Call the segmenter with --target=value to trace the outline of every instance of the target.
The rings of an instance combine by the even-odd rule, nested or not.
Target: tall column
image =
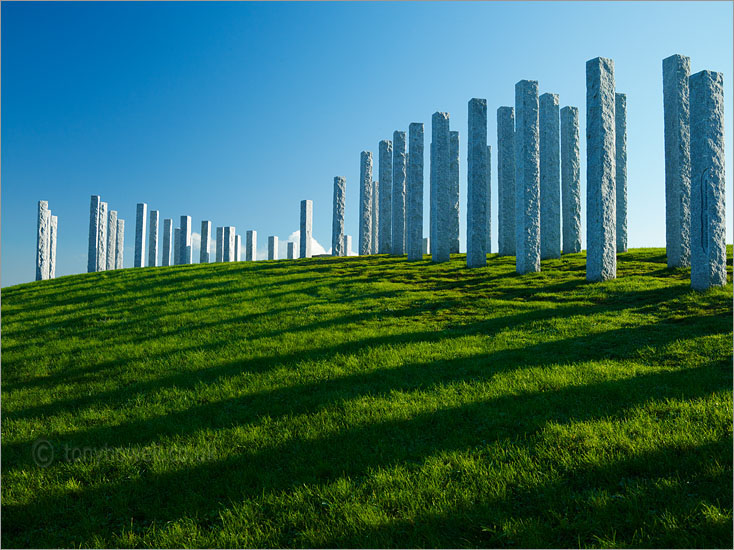
[[[247,230],[246,233],[246,252],[245,261],[256,261],[257,257],[257,231],[253,230]]]
[[[562,245],[563,253],[576,253],[581,251],[581,216],[580,171],[579,124],[577,107],[567,106],[560,110],[561,128],[561,162],[562,184],[562,222],[563,234]]]
[[[278,260],[278,236],[268,236],[268,260]]]
[[[98,242],[97,271],[105,271],[107,267],[107,251],[106,253],[107,243],[108,215],[108,203],[104,202],[100,202],[98,233]]]
[[[379,185],[379,181],[373,180],[372,185],[372,197],[371,195],[372,205],[371,209],[372,217],[372,225],[371,248],[371,254],[377,254],[379,251],[379,237],[380,229],[379,218],[380,214],[379,199],[380,188]]]
[[[691,287],[696,290],[704,290],[714,286],[726,285],[727,279],[726,267],[725,180],[724,111],[723,73],[704,70],[693,75],[689,79],[690,93],[691,196]]]
[[[344,242],[344,225],[346,185],[345,178],[336,176],[334,180],[333,205],[332,236],[332,255],[337,256],[344,256],[343,244]]]
[[[360,194],[359,217],[359,241],[358,243],[360,255],[367,255],[371,253],[372,219],[372,153],[368,151],[362,151],[360,157]]]
[[[614,63],[612,59],[598,57],[586,62],[587,94],[586,134],[587,138],[587,270],[586,277],[588,281],[605,281],[616,277],[616,197],[615,94]]]
[[[491,163],[492,155],[491,146],[487,145],[487,175],[486,179],[487,183],[486,200],[486,252],[491,253],[492,234],[491,231],[491,217],[492,213],[491,204]]]
[[[391,228],[391,250],[393,255],[402,255],[405,253],[406,201],[407,155],[406,144],[406,133],[402,131],[394,131],[393,136],[392,181],[392,204],[391,211],[392,215]]]
[[[50,220],[49,243],[49,279],[55,279],[56,263],[56,249],[58,230],[58,217],[52,214]]]
[[[429,191],[430,195],[429,200],[429,235],[428,239],[429,249],[429,253],[433,258],[435,255],[435,247],[436,239],[434,239],[434,232],[437,222],[437,194],[435,182],[436,182],[436,175],[437,163],[435,158],[434,145],[432,140],[429,146],[430,165],[429,174]]]
[[[290,241],[288,242],[287,243],[287,259],[294,259],[295,257],[295,243],[291,241]]]
[[[435,253],[432,258],[432,262],[445,262],[450,260],[451,242],[451,226],[450,218],[451,206],[450,145],[449,114],[444,112],[435,112],[432,117],[432,140],[434,151],[435,169],[434,176],[435,180],[434,185],[436,192],[436,219],[432,238],[437,242],[433,246]]]
[[[180,265],[181,261],[180,247],[181,233],[181,228],[175,228],[174,231],[173,254],[174,259],[173,261],[173,265]]]
[[[216,262],[223,262],[223,238],[224,228],[220,226],[216,230],[216,249],[215,254]]]
[[[210,261],[211,235],[212,221],[203,220],[201,226],[201,230],[200,263],[209,263]]]
[[[344,238],[344,256],[349,256],[351,252],[352,244],[352,236],[350,235],[345,235]]]
[[[515,136],[515,223],[516,271],[520,274],[540,271],[540,190],[539,167],[539,105],[537,81],[522,80],[515,84],[515,102],[516,129]]]
[[[423,224],[423,202],[424,170],[423,164],[424,150],[424,123],[410,123],[409,128],[409,149],[408,154],[406,211],[407,209],[406,230],[406,250],[408,257],[408,261],[417,261],[423,259],[422,246]]]
[[[145,253],[146,218],[147,218],[147,203],[138,203],[136,207],[136,225],[135,240],[134,263],[134,267],[144,267]]]
[[[241,252],[242,244],[241,235],[237,234],[235,237],[234,257],[234,261],[238,262],[241,261]]]
[[[389,140],[383,140],[379,142],[379,229],[378,238],[379,246],[378,250],[380,254],[390,254],[392,241],[392,142]]]
[[[163,224],[162,256],[161,266],[168,266],[172,265],[171,260],[171,253],[173,241],[173,219],[164,219]]]
[[[107,242],[106,249],[106,270],[111,270],[115,269],[116,255],[117,231],[117,211],[110,210],[108,214]]]
[[[101,200],[99,195],[91,195],[90,214],[90,218],[88,242],[88,261],[87,272],[97,272],[97,254],[99,214],[99,208]]]
[[[498,251],[500,256],[515,256],[515,154],[514,150],[515,116],[513,107],[503,106],[497,109],[497,162],[498,200]]]
[[[690,266],[691,190],[690,126],[689,82],[690,70],[690,58],[677,54],[664,59],[662,63],[663,75],[664,129],[665,157],[666,236],[667,267],[686,267]]]
[[[153,267],[158,266],[158,250],[159,228],[159,211],[155,210],[150,210],[149,229],[148,256],[148,266]]]
[[[115,269],[123,269],[124,251],[124,231],[125,223],[123,219],[118,218],[118,222],[116,234],[117,239],[116,244],[116,252]]]
[[[460,210],[459,203],[460,199],[459,194],[459,176],[460,164],[459,131],[450,131],[449,160],[449,197],[450,253],[459,253],[460,248],[459,231],[459,222]]]
[[[310,200],[302,200],[301,203],[300,228],[300,258],[311,258],[312,221],[313,202]]]
[[[559,99],[557,94],[546,93],[539,96],[539,145],[540,167],[540,201],[541,223],[540,229],[541,259],[561,258],[561,207],[560,162]]]
[[[50,238],[51,224],[51,212],[48,208],[48,201],[38,201],[37,237],[36,272],[36,281],[49,279]]]
[[[627,148],[626,115],[627,110],[626,101],[626,94],[615,93],[615,130],[616,172],[615,182],[616,194],[616,246],[617,252],[627,252],[628,247],[627,242]]]
[[[487,104],[486,99],[473,98],[468,103],[468,137],[467,160],[467,242],[466,262],[468,268],[482,267],[486,266],[487,240],[487,193],[488,189],[487,178],[489,174],[487,166]]]
[[[180,218],[180,227],[181,229],[179,247],[179,256],[181,264],[191,264],[191,252],[189,247],[191,246],[191,216],[182,215]]]
[[[231,234],[231,226],[223,226],[223,233],[222,262],[228,262],[232,261],[231,256],[233,256],[234,237]]]

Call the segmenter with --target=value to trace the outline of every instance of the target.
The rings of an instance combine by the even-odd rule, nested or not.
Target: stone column
[[[587,271],[586,277],[588,281],[605,281],[616,277],[616,199],[615,94],[614,63],[612,59],[598,57],[586,62],[587,96],[586,132],[587,138]]]
[[[124,231],[125,223],[123,219],[118,218],[118,222],[116,234],[117,238],[116,247],[116,256],[115,265],[116,269],[123,269],[124,249]]]
[[[51,219],[51,212],[48,208],[48,201],[38,201],[37,237],[36,272],[36,281],[49,279],[50,243]]]
[[[191,245],[191,216],[184,215],[180,217],[180,227],[181,229],[179,247],[179,255],[181,264],[191,264],[191,253],[189,248]]]
[[[151,210],[150,212],[149,227],[148,258],[148,267],[154,267],[158,266],[158,250],[159,228],[159,211]]]
[[[49,245],[49,279],[55,279],[56,261],[56,249],[58,230],[58,217],[52,214],[50,220]]]
[[[291,241],[290,240],[287,244],[287,259],[294,259],[295,257],[295,243]]]
[[[88,242],[88,261],[87,272],[97,272],[97,245],[99,217],[100,197],[99,195],[91,195],[90,214],[90,218]]]
[[[358,243],[360,255],[367,255],[371,253],[372,219],[372,153],[368,151],[361,151],[360,162],[360,191],[359,222],[359,232]]]
[[[436,191],[436,218],[432,238],[436,241],[433,245],[434,252],[432,262],[446,262],[450,260],[451,242],[451,213],[452,209],[451,196],[450,147],[449,114],[444,112],[435,112],[432,117],[432,139],[435,164],[434,177],[434,187]]]
[[[201,230],[200,263],[209,263],[210,261],[211,235],[212,221],[203,220],[201,226]]]
[[[486,99],[473,98],[468,103],[468,138],[467,161],[467,241],[466,262],[468,268],[482,267],[486,266],[487,240],[487,193],[488,189],[487,128],[487,104]]]
[[[378,250],[380,254],[390,254],[392,241],[392,142],[389,140],[383,140],[379,142],[379,229],[378,238],[379,246]]]
[[[106,270],[111,270],[115,269],[117,233],[117,211],[111,210],[108,215],[107,243],[106,248]]]
[[[515,86],[516,103],[515,108],[516,123],[515,142],[515,227],[516,271],[520,274],[540,271],[540,190],[539,167],[539,105],[537,81],[521,80]]]
[[[560,162],[559,99],[557,94],[546,93],[539,96],[539,145],[540,167],[540,201],[541,223],[540,229],[541,259],[561,258],[561,207]]]
[[[689,82],[690,70],[690,58],[677,54],[662,60],[664,115],[666,222],[666,250],[668,267],[690,267],[690,241],[691,215],[690,211],[691,191],[690,126]]]
[[[215,253],[216,262],[223,262],[223,227],[219,226],[216,230],[216,255]]]
[[[301,203],[300,230],[300,258],[311,258],[312,221],[313,202],[310,200],[302,200]]]
[[[407,157],[406,140],[406,133],[402,131],[395,131],[393,135],[392,182],[392,204],[391,211],[392,215],[391,228],[391,250],[394,255],[405,255],[406,200]]]
[[[352,236],[350,235],[345,235],[344,238],[344,256],[349,256],[351,252],[352,244]]]
[[[424,152],[424,123],[410,123],[409,128],[409,150],[408,155],[406,208],[407,212],[406,227],[406,250],[408,257],[408,261],[417,261],[423,259],[422,241],[423,237],[423,202],[424,170],[423,162]]]
[[[247,230],[246,233],[246,254],[245,261],[256,261],[257,257],[257,232],[254,230]]]
[[[344,225],[346,185],[345,178],[341,177],[334,177],[333,208],[332,233],[332,256],[344,256],[343,244],[344,242]]]
[[[492,213],[491,204],[491,163],[492,155],[491,146],[487,145],[487,177],[486,206],[486,253],[491,253],[492,234],[491,231],[491,217]]]
[[[372,207],[371,205],[372,220],[371,254],[377,254],[379,251],[379,234],[380,230],[379,219],[380,212],[379,203],[379,195],[380,189],[378,181],[373,180],[372,185]]]
[[[268,236],[268,260],[278,260],[278,236]]]
[[[423,255],[429,254],[430,250],[430,238],[425,236],[422,240],[422,251]]]
[[[616,174],[615,180],[616,196],[616,246],[617,252],[627,252],[628,248],[627,240],[627,147],[626,114],[627,110],[626,101],[626,94],[615,93],[615,130]]]
[[[504,106],[497,109],[497,152],[498,208],[498,251],[500,256],[515,256],[515,155],[514,148],[515,116],[513,107]]]
[[[174,258],[173,265],[180,265],[181,261],[180,247],[181,233],[181,228],[175,228],[174,231],[173,254]]]
[[[173,219],[164,219],[163,226],[162,258],[162,266],[171,266],[171,252],[173,245]]]
[[[459,174],[460,164],[459,131],[450,131],[449,159],[449,199],[450,249],[450,253],[459,253],[460,248],[459,229],[459,222],[460,210],[459,203],[460,199],[459,194]]]
[[[146,231],[147,209],[147,203],[138,203],[136,209],[136,227],[135,238],[134,261],[134,267],[144,267],[145,253],[145,239]]]
[[[107,240],[108,218],[108,203],[104,202],[100,202],[98,233],[98,242],[97,271],[105,271],[107,267]]]
[[[223,262],[233,262],[235,257],[236,233],[235,228],[231,226],[223,226]]]
[[[235,237],[234,257],[234,261],[238,262],[241,261],[241,235],[237,234]]]
[[[703,290],[716,286],[726,285],[727,279],[726,267],[725,174],[724,123],[724,100],[723,73],[704,70],[693,75],[689,79],[690,93],[691,196],[691,287],[696,290]]]
[[[435,256],[435,248],[434,229],[436,225],[437,209],[437,194],[435,182],[436,182],[436,173],[437,163],[435,159],[434,144],[432,140],[429,147],[430,164],[429,171],[429,190],[430,194],[429,201],[429,253],[432,257]]]
[[[563,236],[562,243],[563,253],[576,253],[581,251],[581,217],[580,174],[579,124],[577,107],[567,106],[560,110],[561,126],[561,162],[562,184],[562,220]]]

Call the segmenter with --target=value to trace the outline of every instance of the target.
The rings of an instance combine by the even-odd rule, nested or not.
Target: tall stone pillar
[[[380,190],[379,181],[373,180],[372,185],[372,208],[371,206],[372,219],[371,254],[377,254],[379,251],[379,235],[380,231],[379,216],[380,216],[379,197]]]
[[[174,231],[173,228],[173,219],[164,219],[163,224],[162,258],[162,266],[168,266],[172,265],[171,260],[171,252],[174,245],[173,236]]]
[[[430,238],[428,237],[424,237],[422,243],[422,253],[425,255],[430,253]]]
[[[691,287],[696,290],[703,290],[716,286],[726,285],[727,279],[726,267],[725,174],[724,123],[724,100],[723,73],[704,70],[693,75],[689,79],[690,91],[691,198]]]
[[[667,267],[690,267],[691,186],[689,76],[690,76],[690,58],[677,54],[664,59],[662,63],[663,75],[664,132],[665,156],[666,237]]]
[[[211,221],[203,220],[201,226],[201,230],[200,263],[209,263],[210,261],[211,236],[212,222]]]
[[[311,258],[312,222],[313,202],[310,200],[302,200],[301,203],[300,228],[300,258]]]
[[[486,267],[487,241],[487,193],[488,189],[487,126],[487,104],[486,99],[473,98],[468,103],[468,138],[467,161],[467,246],[466,258],[467,268]]]
[[[104,202],[100,202],[98,233],[98,245],[97,268],[98,271],[105,271],[107,268],[107,240],[108,218],[108,203]]]
[[[58,217],[52,214],[50,220],[49,243],[49,279],[55,279],[56,263],[56,249],[58,230]]]
[[[344,256],[349,256],[351,252],[352,244],[352,236],[350,235],[345,235],[344,238]]]
[[[429,253],[433,258],[435,255],[435,245],[434,232],[437,222],[437,194],[435,182],[436,182],[436,175],[437,163],[435,158],[434,145],[432,140],[429,146],[430,165],[429,170],[429,190],[430,194],[429,201],[429,234],[428,238],[429,248]]]
[[[520,274],[540,271],[540,196],[539,155],[539,102],[537,81],[522,80],[515,84],[515,119],[516,123],[515,140],[515,227],[516,271]]]
[[[345,178],[336,176],[334,180],[333,205],[332,236],[332,256],[344,256],[343,244],[344,242],[344,226],[345,206],[346,184]]]
[[[433,154],[435,162],[434,180],[434,187],[436,191],[436,218],[432,238],[436,241],[433,247],[435,253],[432,258],[432,262],[445,262],[450,260],[451,242],[451,224],[450,220],[451,206],[450,144],[449,114],[444,112],[437,112],[432,115],[432,132]]]
[[[379,245],[378,250],[380,254],[390,254],[392,241],[392,142],[389,140],[381,140],[379,144],[379,225],[378,241]]]
[[[541,222],[540,230],[541,252],[541,259],[561,258],[561,204],[560,164],[559,99],[557,94],[546,93],[539,96],[539,145],[540,167],[540,200]]]
[[[407,212],[406,227],[406,249],[409,261],[423,260],[422,241],[423,237],[423,220],[424,152],[424,123],[410,123],[409,128],[409,148],[408,155],[406,208]]]
[[[514,150],[515,116],[513,107],[504,106],[497,109],[497,162],[498,200],[498,251],[500,256],[515,256],[515,154]]]
[[[295,243],[291,241],[290,240],[287,244],[287,259],[295,259]]]
[[[359,222],[359,232],[358,243],[360,255],[367,255],[371,253],[372,221],[372,153],[368,151],[362,151],[360,157],[360,191]]]
[[[159,211],[155,210],[150,210],[149,229],[148,254],[148,267],[154,267],[158,266],[158,250],[159,228]]]
[[[616,172],[615,182],[616,192],[616,246],[617,252],[627,252],[628,248],[627,240],[627,143],[626,120],[627,114],[626,94],[615,93],[615,130]]]
[[[235,226],[224,226],[223,231],[223,262],[231,262],[235,261],[236,232]]]
[[[487,183],[486,200],[486,252],[491,253],[492,234],[491,231],[491,217],[492,213],[491,204],[491,161],[492,157],[491,146],[487,145],[487,175],[486,179]]]
[[[460,208],[459,204],[460,200],[459,193],[459,180],[460,160],[459,135],[459,131],[450,131],[449,160],[449,197],[450,253],[459,253],[460,249],[459,226]]]
[[[394,255],[405,255],[406,200],[407,157],[406,140],[406,133],[402,131],[395,131],[393,135],[392,184],[392,204],[391,211],[392,215],[391,228],[391,250]]]
[[[268,236],[268,260],[278,260],[278,236]]]
[[[108,214],[107,242],[106,249],[106,270],[111,270],[115,269],[117,234],[117,211],[110,210]]]
[[[215,254],[216,262],[223,262],[223,240],[224,228],[220,226],[216,230],[216,249]]]
[[[50,242],[51,220],[51,212],[48,207],[48,201],[38,201],[37,237],[36,272],[36,281],[49,279]]]
[[[581,251],[581,214],[579,129],[578,107],[567,106],[560,110],[561,126],[561,163],[562,185],[562,222],[563,234],[562,245],[563,253],[576,253]]]
[[[256,261],[257,257],[257,231],[253,230],[246,230],[246,254],[245,261]],[[226,241],[226,235],[225,238]]]
[[[180,265],[181,261],[180,255],[180,251],[181,229],[176,227],[174,230],[173,255],[173,265]]]
[[[125,223],[123,219],[118,218],[118,222],[116,236],[117,236],[116,249],[116,256],[115,265],[116,269],[123,269],[124,251],[124,233]]]
[[[179,248],[179,256],[181,264],[191,264],[191,253],[190,249],[191,245],[191,216],[182,215],[180,218],[180,227],[181,231],[180,236],[180,240],[178,244]]]
[[[242,242],[241,239],[241,235],[237,234],[235,237],[234,257],[234,261],[238,262],[241,261],[241,246]]]
[[[586,62],[587,96],[586,132],[587,138],[587,271],[586,277],[588,281],[605,281],[616,277],[616,183],[615,92],[614,63],[611,59],[598,57]]]
[[[145,255],[145,242],[147,213],[147,203],[138,203],[136,207],[136,226],[135,237],[134,260],[134,267],[144,267]]]
[[[88,261],[87,272],[97,272],[97,254],[99,214],[99,209],[101,200],[99,195],[91,195],[90,214],[90,218],[88,244]]]

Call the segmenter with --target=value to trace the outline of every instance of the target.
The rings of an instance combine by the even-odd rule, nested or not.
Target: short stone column
[[[489,175],[487,152],[487,104],[486,99],[473,98],[468,103],[468,138],[467,161],[467,239],[466,258],[467,268],[486,267],[487,241],[487,200],[488,184],[487,179]]]
[[[241,254],[242,242],[241,235],[237,234],[235,237],[234,258],[234,261],[238,262],[241,261]]]
[[[546,93],[539,96],[539,146],[540,168],[540,201],[541,223],[540,229],[541,259],[548,259],[561,258],[561,193],[560,168],[559,98],[557,94]]]
[[[188,264],[192,263],[191,252],[191,216],[182,215],[180,218],[180,227],[181,229],[179,247],[179,255],[181,264]]]
[[[149,220],[149,230],[148,253],[148,267],[154,267],[158,266],[158,251],[159,229],[159,211],[155,210],[151,210]]]
[[[377,254],[379,251],[379,235],[380,229],[379,218],[380,214],[379,199],[379,191],[380,193],[379,181],[373,180],[372,185],[372,194],[371,198],[372,202],[371,212],[372,216],[372,223],[371,250],[370,254]]]
[[[344,177],[334,177],[333,206],[332,233],[332,256],[344,256],[343,246],[344,240],[345,194],[346,196],[346,181]]]
[[[50,246],[51,218],[51,212],[48,207],[48,201],[38,201],[37,239],[36,268],[36,281],[43,280],[47,280],[49,276]]]
[[[587,247],[586,276],[588,281],[605,281],[616,277],[616,197],[615,94],[614,63],[612,59],[598,57],[586,62],[587,98],[586,128],[587,142]]]
[[[515,116],[513,107],[503,106],[497,109],[497,171],[498,193],[498,251],[500,256],[515,256],[515,157],[514,148]]]
[[[145,241],[147,217],[147,203],[138,203],[136,207],[136,220],[134,258],[134,267],[144,267],[145,255]]]
[[[118,222],[116,234],[117,241],[116,242],[116,252],[115,269],[123,269],[124,251],[124,238],[125,220],[118,218]]]
[[[352,246],[352,236],[350,235],[345,235],[344,238],[344,256],[349,256],[351,252]]]
[[[445,112],[437,112],[432,115],[432,137],[433,155],[435,162],[435,169],[432,162],[432,170],[434,174],[434,186],[436,193],[436,217],[432,237],[436,241],[433,245],[433,262],[446,262],[450,260],[451,242],[451,224],[450,219],[451,205],[450,147],[449,114]]]
[[[278,236],[268,236],[268,260],[278,260]]]
[[[689,81],[690,71],[690,58],[676,54],[664,59],[662,63],[663,80],[664,133],[665,155],[666,240],[667,267],[690,267],[691,191],[690,125]]]
[[[460,223],[460,207],[459,182],[460,160],[459,131],[450,131],[449,160],[449,212],[450,234],[449,241],[450,249],[450,253],[459,253],[460,247],[459,227]]]
[[[425,236],[422,240],[422,251],[423,255],[426,255],[430,253],[430,238]]]
[[[358,246],[360,255],[367,255],[371,253],[372,221],[372,153],[368,151],[362,151],[360,157],[360,193],[359,216],[359,227]]]
[[[97,271],[105,271],[107,268],[107,240],[108,218],[108,203],[104,202],[100,202],[98,233],[98,242]]]
[[[312,225],[313,203],[311,200],[301,200],[300,229],[300,258],[310,258],[311,256]]]
[[[253,230],[246,230],[246,252],[245,261],[256,261],[257,257],[257,231]]]
[[[391,212],[392,216],[391,227],[391,250],[394,255],[405,255],[406,201],[407,160],[406,133],[402,131],[394,131],[393,137],[392,180],[392,203]]]
[[[181,249],[180,248],[181,232],[181,228],[175,228],[174,231],[173,254],[174,259],[173,260],[173,265],[180,265],[181,261],[180,254]]]
[[[295,243],[291,241],[287,242],[287,259],[295,259]]]
[[[580,183],[580,162],[578,107],[567,106],[560,110],[561,128],[561,164],[562,186],[562,247],[563,253],[576,253],[581,251],[581,206]]]
[[[56,250],[58,231],[58,217],[54,215],[51,215],[49,238],[49,279],[55,279],[56,263]]]
[[[108,214],[107,242],[106,249],[106,270],[114,270],[115,268],[116,253],[117,233],[117,211],[110,210]]]
[[[537,81],[522,80],[515,84],[515,120],[516,124],[515,141],[515,229],[516,271],[520,274],[540,271],[540,188],[539,165],[539,102]]]
[[[727,281],[726,265],[725,174],[724,109],[723,73],[704,70],[692,75],[689,80],[690,92],[691,198],[691,287],[696,290],[705,290],[711,287],[725,285]]]
[[[235,256],[236,234],[235,227],[231,226],[224,226],[223,231],[223,262],[232,262],[235,260]]]
[[[409,143],[407,175],[406,206],[406,250],[408,257],[408,261],[417,261],[423,259],[422,241],[423,237],[423,208],[424,164],[424,123],[410,123],[409,128]]]
[[[383,140],[379,142],[379,212],[378,253],[383,254],[390,254],[392,241],[392,151],[393,149],[391,140]]]
[[[210,261],[211,236],[212,222],[207,220],[203,220],[201,226],[200,256],[200,263],[209,263]]]
[[[223,236],[224,228],[220,226],[216,230],[216,247],[215,254],[216,262],[223,262]]]
[[[99,195],[91,195],[90,212],[90,219],[88,241],[88,261],[87,272],[97,272],[97,254],[99,214],[99,209],[101,201]]]
[[[173,219],[164,219],[163,224],[162,258],[161,266],[168,266],[172,265],[171,260],[171,252],[174,245],[173,236],[174,232],[173,227]]]
[[[626,123],[627,113],[626,94],[615,93],[615,130],[616,174],[615,182],[616,190],[616,246],[617,252],[627,252],[628,248],[627,240],[627,138]]]

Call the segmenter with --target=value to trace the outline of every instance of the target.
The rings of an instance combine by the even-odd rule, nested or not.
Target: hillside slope
[[[586,284],[583,253],[543,262],[541,273],[517,277],[513,258],[490,257],[488,268],[466,270],[462,254],[442,266],[382,256],[133,269],[66,277],[2,290],[2,540],[4,547],[91,546],[391,546],[595,546],[732,547],[732,252],[729,246],[729,285],[703,294],[690,291],[688,270],[667,270],[663,249],[640,249],[619,255],[618,280]]]

